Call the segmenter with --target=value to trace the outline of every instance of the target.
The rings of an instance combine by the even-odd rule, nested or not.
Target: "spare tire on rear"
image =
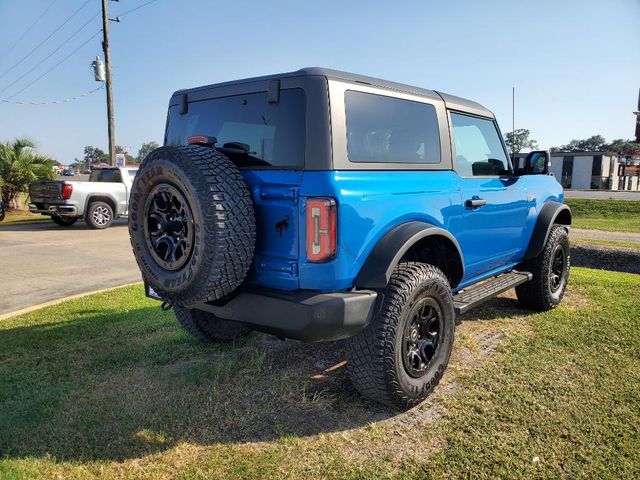
[[[239,171],[226,156],[212,148],[191,146],[162,147],[149,154],[143,162],[133,183],[129,208],[129,231],[134,255],[144,278],[162,298],[174,305],[185,306],[219,299],[232,292],[242,283],[252,262],[255,245],[255,216],[250,192]]]

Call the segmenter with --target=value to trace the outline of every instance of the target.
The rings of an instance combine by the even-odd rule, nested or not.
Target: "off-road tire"
[[[205,311],[180,307],[174,307],[175,315],[179,323],[193,336],[201,340],[209,342],[229,342],[246,335],[251,332],[250,328],[241,322],[231,321],[220,319],[214,315]]]
[[[423,401],[434,389],[439,382],[447,366],[454,340],[455,317],[451,288],[443,272],[434,266],[415,262],[401,262],[394,270],[387,286],[378,293],[383,297],[380,311],[363,331],[348,340],[347,357],[347,370],[353,386],[364,396],[379,403],[402,409],[408,409]],[[426,297],[433,299],[439,307],[442,317],[442,334],[438,348],[427,365],[423,376],[416,378],[409,375],[403,363],[402,345],[404,332],[413,306]]]
[[[533,276],[532,280],[516,287],[516,294],[521,307],[537,311],[546,311],[554,308],[559,305],[565,293],[569,278],[570,264],[570,247],[567,227],[563,225],[553,225],[543,250],[536,258],[523,262],[518,268],[522,270],[530,272]],[[552,287],[552,269],[555,254],[559,248],[563,250],[565,267],[559,288],[554,291]]]
[[[144,278],[161,297],[173,305],[185,306],[219,299],[232,292],[242,283],[253,260],[256,232],[254,211],[250,191],[237,168],[227,157],[212,148],[191,145],[162,147],[149,154],[143,162],[133,183],[129,211],[129,232],[134,255]],[[179,262],[172,264],[163,264],[150,239],[151,221],[144,215],[152,210],[153,190],[167,187],[180,196],[187,206],[183,218],[192,218],[182,222],[185,235],[191,238]]]
[[[86,224],[93,229],[104,229],[109,227],[112,223],[114,214],[112,208],[108,203],[101,201],[92,201],[88,206],[84,219]],[[98,219],[94,216],[98,211],[103,212],[102,218]]]
[[[58,225],[63,227],[67,227],[71,226],[77,222],[78,218],[79,217],[68,217],[52,216],[51,218],[54,223]]]

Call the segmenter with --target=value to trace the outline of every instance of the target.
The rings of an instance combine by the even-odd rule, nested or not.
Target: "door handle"
[[[475,199],[468,199],[465,204],[467,208],[476,208],[484,206],[486,204],[486,200],[477,198],[473,198]]]

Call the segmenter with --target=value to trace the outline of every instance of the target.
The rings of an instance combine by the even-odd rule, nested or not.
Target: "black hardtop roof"
[[[362,75],[324,68],[318,67],[306,67],[296,71],[242,79],[186,89],[182,89],[175,92],[174,95],[206,89],[235,85],[244,83],[273,80],[285,78],[305,76],[322,76],[332,79],[364,84],[402,92],[412,94],[432,97],[436,95],[440,96],[447,104],[449,108],[466,111],[470,111],[477,114],[492,117],[494,117],[493,113],[480,104],[476,102],[463,98],[436,91]]]

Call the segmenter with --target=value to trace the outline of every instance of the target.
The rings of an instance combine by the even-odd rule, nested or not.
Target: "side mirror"
[[[541,174],[544,175],[548,174],[549,170],[550,162],[550,153],[547,151],[531,151],[527,156],[525,160],[525,174],[530,175],[537,175]]]

